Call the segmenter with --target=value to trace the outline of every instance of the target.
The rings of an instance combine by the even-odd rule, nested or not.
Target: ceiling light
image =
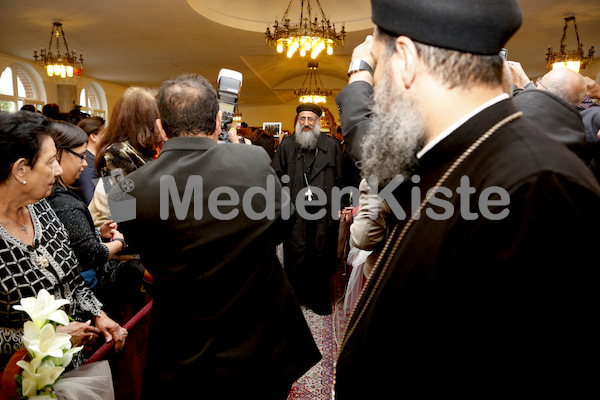
[[[319,8],[321,19],[319,23],[318,17],[312,18],[312,11],[310,0],[300,0],[300,18],[297,24],[290,23],[289,13],[293,0],[290,1],[281,21],[274,20],[273,34],[268,26],[266,32],[266,41],[268,46],[275,45],[278,53],[286,53],[289,59],[300,49],[299,53],[303,57],[307,54],[311,53],[311,58],[315,59],[321,51],[325,50],[328,55],[333,55],[333,49],[337,44],[344,45],[345,35],[345,28],[343,25],[340,34],[336,33],[335,27],[325,15],[319,0],[315,0]],[[307,5],[305,14],[305,2]]]
[[[79,75],[83,64],[83,60],[82,53],[79,54],[79,58],[77,60],[76,51],[69,52],[68,45],[62,27],[62,23],[55,21],[53,23],[48,50],[41,48],[40,55],[34,49],[34,58],[37,65],[40,65],[46,69],[48,76],[59,76],[63,78],[72,77],[74,73]],[[59,40],[61,36],[65,47],[65,54],[61,53]],[[56,38],[55,49],[55,54],[52,50],[52,42]]]
[[[323,88],[323,85],[320,77],[318,73],[318,62],[311,62],[308,63],[308,71],[306,76],[300,89],[295,89],[294,92],[300,102],[305,103],[312,103],[317,104],[326,102],[328,96],[332,95],[332,90]]]
[[[583,45],[584,44],[580,43],[575,16],[564,17],[565,21],[563,33],[560,43],[560,50],[556,52],[552,52],[552,48],[549,46],[546,56],[546,68],[550,68],[554,69],[561,68],[569,68],[576,72],[579,72],[580,68],[584,69],[586,65],[592,63],[593,55],[595,53],[594,46],[591,46],[588,52],[588,56],[584,58]],[[569,21],[573,21],[577,42],[577,50],[566,50],[566,35]]]

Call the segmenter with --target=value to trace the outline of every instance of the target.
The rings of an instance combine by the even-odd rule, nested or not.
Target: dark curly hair
[[[0,113],[0,183],[5,182],[10,175],[14,163],[20,158],[24,158],[29,166],[33,168],[40,154],[44,136],[50,137],[49,130],[49,126],[50,120],[41,114],[24,111],[19,111],[15,113]]]

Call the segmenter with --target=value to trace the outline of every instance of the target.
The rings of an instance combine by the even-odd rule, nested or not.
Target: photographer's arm
[[[587,77],[584,77],[587,87],[586,95],[593,99],[600,99],[600,86],[596,81],[591,78]]]
[[[533,84],[525,72],[522,66],[519,62],[511,61],[506,61],[512,74],[513,84],[522,89],[535,88],[535,84]]]
[[[228,133],[229,135],[229,139],[231,143],[240,143],[239,137],[237,134],[237,129],[234,125],[229,131]]]

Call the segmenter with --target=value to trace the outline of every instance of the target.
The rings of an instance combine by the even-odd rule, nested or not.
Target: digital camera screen
[[[220,101],[219,106],[220,110],[226,112],[232,113],[233,114],[235,110],[235,105],[233,104],[221,102]]]

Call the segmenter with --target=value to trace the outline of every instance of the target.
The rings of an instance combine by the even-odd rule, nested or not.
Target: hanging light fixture
[[[278,53],[285,53],[289,59],[297,52],[303,57],[310,53],[311,58],[315,59],[321,51],[325,50],[328,55],[333,55],[333,49],[338,43],[343,46],[345,38],[345,28],[343,25],[340,34],[336,33],[335,26],[331,24],[329,18],[326,17],[319,0],[315,0],[319,8],[321,19],[320,23],[316,15],[313,22],[310,0],[300,0],[300,18],[297,24],[290,23],[289,13],[293,0],[290,1],[281,21],[275,20],[272,34],[268,26],[266,32],[266,42],[268,46],[275,45]],[[305,15],[305,2],[307,5]]]
[[[308,62],[308,71],[306,76],[300,89],[295,89],[294,92],[300,102],[305,103],[312,103],[316,104],[321,103],[325,103],[328,96],[332,95],[332,90],[323,88],[323,85],[320,77],[318,73],[318,62]]]
[[[563,34],[560,43],[560,50],[556,52],[553,52],[550,46],[546,54],[546,68],[550,68],[554,69],[561,68],[569,68],[576,72],[579,72],[580,68],[585,68],[586,65],[592,63],[593,55],[595,53],[594,46],[589,47],[587,58],[584,56],[583,45],[580,41],[577,28],[576,20],[575,16],[564,17],[565,22],[563,30]],[[569,21],[573,21],[577,42],[577,50],[566,51],[566,37]]]
[[[41,65],[46,69],[48,76],[60,76],[61,78],[72,77],[76,69],[82,69],[83,61],[82,53],[79,54],[79,58],[77,60],[76,51],[69,52],[69,48],[63,31],[61,22],[55,21],[53,23],[48,49],[41,48],[39,56],[36,48],[34,51],[34,58],[37,65]],[[61,53],[60,44],[60,39],[62,37],[66,53]],[[52,41],[56,39],[55,45],[56,53],[52,52]]]
[[[233,117],[233,122],[241,122],[242,118],[242,113],[238,112],[239,113],[235,113]]]

